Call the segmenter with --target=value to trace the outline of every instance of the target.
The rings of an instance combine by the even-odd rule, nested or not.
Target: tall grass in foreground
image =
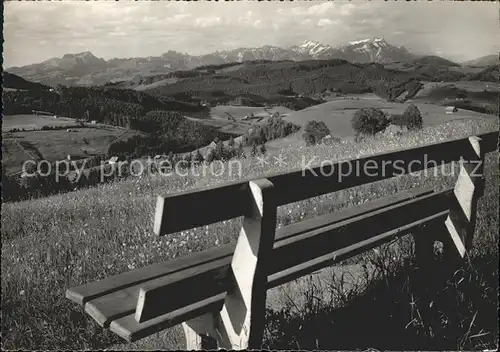
[[[235,219],[158,238],[151,233],[156,195],[212,185],[241,177],[258,177],[266,174],[299,168],[303,158],[317,156],[319,160],[349,159],[373,153],[437,142],[449,138],[458,138],[498,129],[497,125],[485,121],[457,122],[431,127],[400,137],[375,137],[358,144],[344,143],[332,146],[306,147],[302,145],[280,151],[287,160],[287,166],[281,168],[271,163],[262,167],[250,158],[242,160],[242,175],[223,173],[218,177],[212,176],[161,177],[150,175],[51,197],[3,205],[2,211],[2,349],[68,349],[101,348],[122,341],[96,324],[84,314],[82,309],[64,298],[66,288],[100,279],[108,276],[223,244],[235,239],[241,226],[241,219]],[[479,279],[471,279],[470,290],[456,289],[457,298],[447,291],[457,302],[455,307],[463,321],[446,318],[450,325],[450,331],[462,331],[469,319],[459,302],[473,302],[478,294],[484,302],[475,318],[468,339],[480,332],[474,328],[480,320],[489,334],[480,336],[491,348],[492,327],[487,319],[483,321],[483,307],[497,305],[485,291],[496,291],[497,286],[490,283],[490,276],[496,277],[497,251],[488,249],[498,239],[497,230],[496,206],[491,195],[498,191],[498,175],[490,171],[498,168],[497,154],[488,156],[487,169],[490,175],[485,196],[481,203],[474,258],[478,260],[473,269],[465,267],[463,272]],[[383,181],[283,206],[278,209],[278,227],[284,225],[358,204],[409,188],[425,185],[440,189],[454,184],[454,176],[429,176],[419,178],[408,176]],[[265,341],[269,346],[279,346],[300,336],[293,328],[293,322],[319,317],[316,315],[297,315],[291,310],[286,320],[270,314],[269,326],[277,326],[279,331]],[[370,298],[370,292],[386,295],[394,286],[389,286],[394,269],[385,271],[370,282],[373,291],[367,289],[364,295]],[[402,307],[406,307],[405,294],[413,292],[403,281],[394,281],[403,288],[395,290],[401,294]],[[336,342],[318,337],[319,348],[342,348]],[[384,304],[376,302],[365,307],[365,318],[371,314],[370,309]],[[370,256],[360,256],[352,260],[363,262],[374,258]],[[332,310],[325,305],[321,310],[326,318]],[[406,264],[399,270],[410,270],[413,266]],[[381,281],[386,283],[385,289],[378,288]],[[302,342],[300,348],[306,348],[307,342]]]
[[[346,290],[342,290],[342,280],[334,276],[316,280],[307,280],[301,295],[303,303],[298,306],[293,298],[285,299],[281,309],[268,309],[264,348],[273,349],[344,349],[348,350],[373,348],[380,350],[481,350],[498,348],[498,225],[498,205],[499,189],[498,152],[487,157],[486,182],[486,193],[479,203],[478,220],[473,249],[469,260],[461,263],[450,276],[448,262],[443,262],[438,256],[431,266],[432,270],[423,270],[417,267],[412,254],[411,237],[407,236],[390,245],[386,245],[364,257],[371,266],[362,266],[361,275],[367,278]]]

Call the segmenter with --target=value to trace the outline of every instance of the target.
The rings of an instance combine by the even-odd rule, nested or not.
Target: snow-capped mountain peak
[[[385,63],[404,60],[410,58],[411,54],[403,47],[401,48],[391,45],[383,38],[374,37],[372,38],[348,42],[348,43],[340,46],[339,49],[345,56],[348,61],[374,62]]]
[[[332,50],[332,46],[322,44],[316,41],[306,40],[298,45],[290,46],[290,50],[302,55],[308,55],[314,57],[325,54]]]
[[[343,47],[348,46],[356,46],[362,44],[371,44],[377,46],[384,46],[388,45],[384,38],[379,38],[373,37],[375,38],[372,38],[360,40],[348,42],[347,44],[343,45]]]

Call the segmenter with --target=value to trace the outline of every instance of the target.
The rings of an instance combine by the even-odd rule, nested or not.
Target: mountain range
[[[383,64],[408,61],[417,57],[402,46],[398,47],[390,44],[382,38],[372,38],[347,43],[338,47],[334,47],[313,41],[307,40],[299,44],[284,48],[268,45],[257,48],[241,48],[197,56],[170,50],[158,56],[154,56],[138,58],[115,58],[107,60],[97,57],[88,51],[76,54],[67,54],[60,58],[53,58],[42,62],[21,67],[12,67],[7,70],[12,73],[16,74],[28,80],[54,86],[58,84],[69,85],[101,85],[109,82],[129,80],[139,76],[159,75],[176,71],[193,69],[202,66],[259,60],[282,61],[290,60],[294,61],[330,59],[341,59],[354,63],[368,63],[373,62]]]

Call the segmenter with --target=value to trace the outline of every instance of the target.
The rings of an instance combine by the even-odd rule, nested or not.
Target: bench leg
[[[253,206],[249,214],[246,214],[236,246],[231,265],[235,289],[227,293],[221,312],[214,315],[206,314],[182,324],[186,335],[187,349],[213,349],[220,348],[237,350],[246,349],[260,349],[264,330],[265,306],[266,300],[268,271],[275,237],[277,207],[273,192],[273,184],[266,179],[260,179],[249,183],[253,199]]]
[[[221,329],[228,340],[231,349],[260,349],[265,323],[265,309],[268,273],[275,236],[277,208],[273,192],[273,184],[265,178],[257,181],[251,181],[250,186],[254,202],[252,212],[245,217],[233,257],[231,266],[235,283],[233,291],[228,293],[220,314]]]
[[[208,313],[196,318],[195,318],[183,323],[182,324],[186,339],[186,350],[213,350],[218,349],[218,343],[216,337],[216,330],[214,324],[214,314]]]

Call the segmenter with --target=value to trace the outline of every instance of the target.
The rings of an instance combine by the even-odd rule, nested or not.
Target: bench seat
[[[128,341],[134,341],[208,312],[216,312],[222,308],[227,290],[231,288],[231,261],[236,244],[232,243],[188,256],[138,269],[91,283],[68,289],[66,297],[85,307],[85,311],[100,325],[111,330]],[[369,247],[373,247],[430,222],[443,222],[448,213],[444,202],[434,202],[436,193],[448,199],[452,191],[435,192],[431,189],[415,188],[326,215],[299,222],[276,230],[273,258],[280,258],[273,261],[268,279],[268,288],[274,287],[364,251]],[[394,227],[386,229],[388,225],[377,225],[374,217],[391,219],[395,215],[402,220],[394,221]],[[423,218],[412,214],[411,207],[428,208],[428,216]],[[158,306],[144,305],[145,295],[150,299],[163,298]],[[316,255],[311,256],[307,248],[315,248]],[[399,207],[404,203],[408,208]],[[367,231],[363,231],[364,226],[368,226]],[[167,298],[175,296],[175,301]]]

